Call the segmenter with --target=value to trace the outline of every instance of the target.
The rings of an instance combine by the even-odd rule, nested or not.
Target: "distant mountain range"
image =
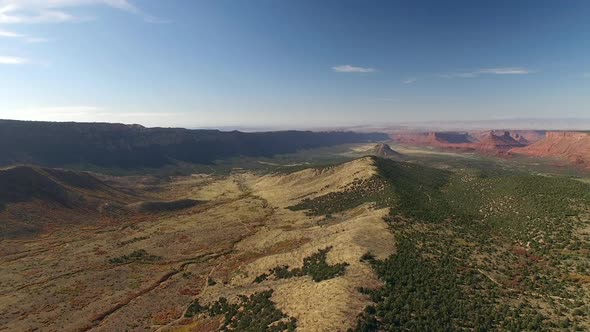
[[[148,128],[138,125],[101,123],[49,122],[37,122],[6,120],[0,120],[0,165],[27,163],[49,166],[61,166],[81,163],[107,167],[156,167],[177,162],[210,163],[219,159],[240,156],[271,156],[277,154],[297,152],[297,150],[351,143],[360,143],[387,140],[388,136],[382,133],[328,132],[294,131],[265,132],[247,133],[236,131],[225,132],[217,130],[194,130],[179,128]]]
[[[390,136],[399,143],[407,144],[433,146],[444,148],[450,148],[465,151],[476,151],[494,154],[505,153],[514,148],[523,147],[544,137],[545,133],[541,131],[522,130],[520,131],[484,131],[462,132],[407,132],[395,133]]]
[[[427,146],[496,155],[526,155],[536,157],[546,157],[560,159],[585,168],[590,168],[590,132],[578,131],[544,131],[540,130],[480,131],[456,132],[434,131],[426,132],[401,130],[403,131],[390,133],[391,138],[398,143],[410,145]]]

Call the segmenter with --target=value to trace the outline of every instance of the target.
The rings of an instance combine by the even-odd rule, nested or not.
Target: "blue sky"
[[[298,1],[103,0],[0,0],[0,118],[64,121],[101,121],[189,127],[244,126],[304,127],[425,121],[480,120],[514,118],[590,118],[590,1]]]

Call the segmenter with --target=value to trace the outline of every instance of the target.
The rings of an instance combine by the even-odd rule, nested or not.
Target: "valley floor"
[[[76,330],[81,331],[136,331],[217,330],[220,317],[215,323],[206,317],[185,318],[187,307],[196,298],[202,303],[211,303],[222,297],[235,301],[238,295],[247,295],[273,289],[271,300],[284,315],[296,318],[298,331],[343,331],[354,324],[357,316],[369,302],[368,297],[359,293],[356,288],[363,286],[377,287],[380,283],[369,264],[360,262],[360,257],[369,251],[383,259],[394,251],[394,240],[383,219],[388,209],[378,209],[366,204],[328,218],[286,209],[306,197],[315,197],[346,186],[352,179],[370,176],[373,171],[369,160],[365,159],[328,171],[305,171],[297,176],[281,175],[257,176],[243,171],[221,178],[178,177],[159,187],[162,198],[189,198],[206,202],[188,209],[137,216],[119,223],[65,228],[31,239],[4,240],[0,248],[0,330],[25,331],[39,329],[46,331]],[[255,282],[256,277],[278,266],[302,267],[304,258],[328,247],[327,264],[347,263],[345,275],[317,282],[306,276]]]
[[[517,160],[495,160],[468,154],[452,154],[393,146],[404,154],[390,158],[362,157],[372,145],[340,148],[314,166],[313,152],[267,160],[243,161],[255,169],[236,168],[239,160],[222,165],[231,171],[221,174],[196,174],[155,178],[147,176],[99,176],[103,183],[90,186],[69,173],[47,170],[31,172],[36,176],[52,175],[50,193],[66,191],[74,208],[83,207],[60,227],[44,227],[42,233],[26,237],[7,237],[0,242],[0,331],[350,331],[455,331],[590,330],[590,186],[566,176],[533,171]],[[0,218],[19,217],[12,229],[31,220],[27,206],[58,221],[58,205],[40,204],[34,196],[31,202],[15,201],[0,211]],[[101,213],[91,212],[88,204],[98,204]],[[118,202],[105,204],[111,194]]]

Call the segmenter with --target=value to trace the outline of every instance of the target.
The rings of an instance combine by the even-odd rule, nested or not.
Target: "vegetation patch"
[[[218,300],[207,306],[201,305],[197,299],[190,304],[184,316],[188,318],[200,315],[206,315],[213,317],[223,315],[224,319],[223,323],[218,330],[223,331],[274,332],[295,331],[297,325],[297,321],[294,317],[289,317],[280,310],[276,308],[275,303],[270,300],[274,290],[269,290],[255,293],[249,296],[239,295],[237,303],[231,303],[224,297],[220,297]]]
[[[590,263],[587,258],[590,242],[579,230],[590,226],[590,186],[570,179],[477,168],[468,168],[452,172],[376,158],[380,178],[388,185],[377,198],[377,204],[391,208],[386,220],[391,225],[397,239],[397,253],[380,262],[367,254],[361,259],[371,264],[385,286],[379,289],[361,289],[375,304],[366,308],[353,331],[426,330],[430,331],[489,330],[553,330],[558,329],[587,330],[590,326],[586,313],[590,308],[582,279],[571,276],[586,276],[590,270]]]
[[[369,179],[355,181],[343,191],[334,192],[312,199],[307,199],[296,205],[288,208],[292,210],[307,210],[307,215],[326,215],[344,211],[368,202],[373,202],[383,207],[396,207],[396,211],[403,211],[404,215],[411,217],[430,220],[436,220],[445,219],[447,210],[446,203],[440,196],[440,191],[448,182],[451,172],[411,163],[394,161],[389,159],[373,158],[378,170],[378,175]]]
[[[417,246],[418,234],[400,236],[397,241],[397,253],[383,261],[371,260],[375,270],[386,285],[379,289],[360,289],[363,293],[368,294],[376,304],[366,308],[353,331],[396,331],[400,330],[421,331],[460,331],[464,330],[481,331],[496,329],[511,330],[538,330],[542,327],[545,317],[528,306],[519,306],[512,308],[508,305],[503,305],[498,302],[500,296],[498,287],[475,269],[467,267],[446,252],[435,258],[423,255],[424,251]]]
[[[146,236],[142,236],[140,237],[135,237],[129,240],[123,241],[117,243],[118,246],[124,246],[133,243],[150,238]]]
[[[119,265],[117,264],[136,263],[147,263],[157,261],[162,259],[162,257],[154,255],[147,253],[145,250],[141,249],[133,252],[129,254],[114,258],[109,259],[109,263]]]
[[[307,210],[306,215],[327,215],[347,210],[368,202],[375,202],[378,198],[380,194],[385,188],[385,184],[380,178],[375,177],[368,179],[360,179],[353,181],[344,191],[331,192],[325,195],[311,199],[305,199],[297,205],[288,207],[292,211]]]
[[[291,209],[306,209],[310,215],[326,215],[343,211],[367,202],[374,202],[377,206],[391,208],[386,220],[398,239],[398,251],[386,260],[378,261],[369,255],[363,256],[362,261],[372,264],[385,286],[377,290],[363,290],[374,302],[360,318],[355,331],[427,330],[431,331],[486,330],[552,330],[566,327],[573,330],[590,330],[590,297],[584,288],[590,268],[587,254],[590,250],[590,237],[581,229],[590,229],[590,185],[567,178],[544,176],[480,165],[460,168],[451,171],[429,167],[414,163],[374,158],[379,173],[372,181],[379,184],[379,190],[367,192],[361,185],[305,201]],[[259,277],[258,281],[273,275],[291,275],[287,267],[278,267]]]
[[[187,208],[195,206],[201,202],[196,200],[188,199],[179,199],[181,200],[169,201],[153,201],[136,203],[131,206],[140,212],[149,213],[168,212]]]
[[[289,269],[287,265],[275,267],[267,272],[256,277],[254,282],[259,283],[269,278],[280,279],[285,279],[309,275],[316,282],[334,278],[344,274],[348,263],[341,263],[330,265],[326,262],[328,252],[333,248],[331,246],[324,249],[322,249],[308,257],[304,258],[302,267],[300,268]]]

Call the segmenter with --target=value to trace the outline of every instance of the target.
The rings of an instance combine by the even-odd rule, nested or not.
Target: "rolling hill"
[[[29,166],[16,166],[0,170],[0,202],[1,238],[9,238],[35,234],[69,224],[91,224],[97,222],[100,217],[98,209],[103,204],[108,202],[122,204],[131,200],[131,196],[127,193],[113,188],[89,173]]]
[[[380,157],[401,157],[402,155],[398,152],[392,149],[388,144],[382,143],[381,143],[372,148],[369,152],[369,154],[374,155]]]

